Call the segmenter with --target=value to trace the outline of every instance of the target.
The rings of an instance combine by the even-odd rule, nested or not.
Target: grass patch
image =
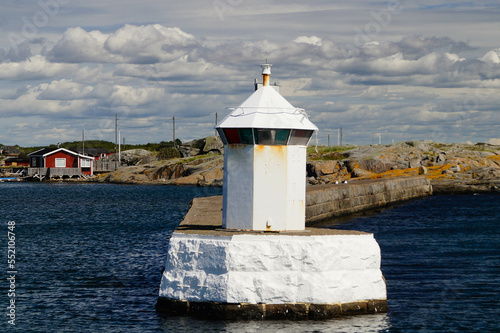
[[[452,147],[452,145],[451,144],[437,143],[431,143],[430,145],[435,148],[443,151],[447,151],[448,149]]]
[[[486,145],[484,144],[478,144],[471,146],[466,146],[462,148],[465,150],[473,151],[486,152],[490,152],[494,153],[495,151],[490,149],[486,149]]]
[[[352,146],[309,146],[307,149],[307,153],[309,156],[309,160],[321,161],[334,160],[339,160],[343,159],[347,157],[343,152],[354,148],[356,148]]]

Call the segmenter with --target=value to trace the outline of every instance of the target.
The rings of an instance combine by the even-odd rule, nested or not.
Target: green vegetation
[[[315,160],[319,161],[324,160],[340,160],[346,158],[346,155],[341,153],[356,147],[350,146],[310,146],[306,149],[310,160]]]
[[[471,151],[488,152],[495,152],[495,150],[490,148],[490,145],[486,143],[466,144],[453,144],[435,143],[431,143],[431,146],[437,149],[439,149],[443,151],[448,151],[453,148],[459,148],[465,150]]]
[[[467,150],[473,151],[490,152],[494,152],[494,150],[492,149],[488,149],[486,148],[490,145],[489,144],[483,143],[476,143],[475,145],[465,146],[464,149]]]
[[[414,141],[409,141],[405,142],[406,145],[410,147],[415,147],[415,145],[416,145]]]
[[[452,146],[451,144],[437,143],[431,143],[430,145],[437,149],[444,150],[442,151],[447,151],[449,147],[450,149]]]
[[[308,154],[315,154],[316,152],[321,154],[333,152],[340,152],[348,150],[355,148],[354,146],[308,146],[307,151]]]
[[[156,151],[158,152],[166,148],[170,148],[174,147],[174,145],[173,141],[167,141],[169,142],[162,141],[159,143],[149,143],[145,145],[137,145],[133,147],[135,148],[127,148],[130,149],[145,149],[151,151]],[[182,140],[176,139],[175,143],[177,147],[178,146],[182,144]]]
[[[182,157],[178,149],[173,147],[164,147],[166,148],[161,148],[158,153],[158,158],[163,160]]]

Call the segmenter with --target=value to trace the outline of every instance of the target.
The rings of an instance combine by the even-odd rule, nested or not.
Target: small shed
[[[28,158],[18,158],[10,157],[12,158],[7,158],[5,161],[5,166],[16,167],[29,167],[30,165],[30,159]]]

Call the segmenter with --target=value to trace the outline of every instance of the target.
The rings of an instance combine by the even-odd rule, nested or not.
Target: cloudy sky
[[[296,107],[304,108],[320,130],[317,137],[320,144],[337,143],[338,128],[342,126],[344,143],[363,144],[421,139],[443,142],[500,142],[500,2],[492,0],[463,1],[459,0],[385,1],[196,0],[192,1],[126,0],[3,0],[0,19],[0,143],[33,146],[80,140],[84,130],[86,139],[114,140],[114,118],[117,113],[121,136],[128,143],[142,143],[172,140],[172,117],[175,117],[176,137],[184,141],[213,134],[216,114],[221,119],[253,92],[253,80],[260,77],[260,64],[267,60],[273,64],[271,82],[279,82],[282,94]]]

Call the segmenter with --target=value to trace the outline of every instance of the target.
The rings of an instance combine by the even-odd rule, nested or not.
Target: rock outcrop
[[[485,144],[442,144],[429,141],[411,141],[388,145],[358,146],[332,152],[312,153],[308,156],[306,180],[310,185],[333,184],[362,179],[372,179],[415,176],[422,175],[431,181],[435,193],[449,192],[461,192],[496,191],[500,186],[500,146]],[[169,184],[180,185],[221,186],[223,179],[223,146],[219,137],[210,137],[183,144],[179,149],[185,157],[160,162],[148,152],[135,152],[129,157],[124,151],[122,159],[126,159],[130,166],[121,168],[112,173],[97,177],[98,181],[125,183]]]
[[[219,136],[211,136],[206,138],[195,140],[181,144],[178,148],[183,157],[191,157],[199,155],[212,154],[222,154],[224,150],[224,146]]]
[[[368,179],[422,175],[428,178],[432,184],[436,184],[435,192],[439,193],[446,192],[448,188],[453,192],[464,191],[475,192],[479,190],[490,191],[498,186],[500,171],[500,146],[485,144],[442,144],[429,141],[413,141],[409,142],[402,142],[391,145],[360,146],[344,151],[337,155],[338,160],[324,161],[324,155],[308,160],[308,182],[314,185],[321,184],[340,183],[345,180]]]
[[[162,184],[185,185],[212,186],[222,186],[222,173],[223,159],[222,155],[203,155],[190,158],[182,158],[128,166],[123,166],[115,171],[95,177],[94,180],[100,182],[120,183],[131,184]]]

